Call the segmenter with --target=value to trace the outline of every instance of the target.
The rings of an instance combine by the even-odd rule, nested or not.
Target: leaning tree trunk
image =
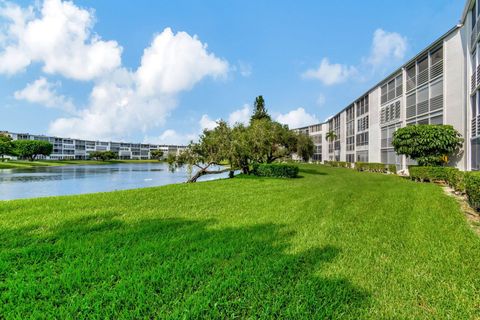
[[[200,177],[206,174],[206,169],[202,169],[200,170],[193,176],[186,182],[188,183],[193,183],[197,181]]]
[[[186,182],[189,183],[193,183],[197,181],[201,176],[209,174],[218,174],[228,172],[232,171],[231,170],[230,168],[226,169],[210,171],[211,170],[207,170],[207,168],[202,168],[204,169],[201,169]]]

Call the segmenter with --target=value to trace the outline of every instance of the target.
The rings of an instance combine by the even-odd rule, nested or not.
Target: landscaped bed
[[[470,319],[480,317],[480,239],[469,226],[454,198],[446,196],[440,186],[413,182],[396,176],[302,164],[299,179],[285,179],[246,177],[216,181],[92,195],[0,202],[0,318],[257,318],[320,319],[325,318]]]

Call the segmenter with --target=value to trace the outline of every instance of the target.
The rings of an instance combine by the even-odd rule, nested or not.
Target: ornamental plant
[[[411,125],[397,130],[394,134],[392,144],[397,154],[405,155],[412,159],[416,160],[420,166],[441,166],[447,164],[449,157],[458,153],[462,145],[463,141],[459,132],[449,125]]]

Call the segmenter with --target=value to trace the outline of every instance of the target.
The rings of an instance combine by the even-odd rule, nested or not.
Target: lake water
[[[91,193],[141,188],[186,182],[189,176],[185,168],[170,172],[166,163],[130,163],[126,164],[91,165],[75,166],[41,167],[27,169],[0,169],[0,200],[7,200],[16,199]],[[228,173],[202,176],[198,181],[204,181],[227,177]]]

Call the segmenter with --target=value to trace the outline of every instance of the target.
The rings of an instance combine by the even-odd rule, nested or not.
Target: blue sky
[[[90,138],[168,143],[184,143],[220,118],[241,122],[246,120],[255,96],[262,94],[274,118],[292,126],[323,120],[341,109],[457,23],[464,5],[461,0],[403,1],[229,1],[85,1],[62,2],[58,0],[6,2],[0,0],[0,130]]]

